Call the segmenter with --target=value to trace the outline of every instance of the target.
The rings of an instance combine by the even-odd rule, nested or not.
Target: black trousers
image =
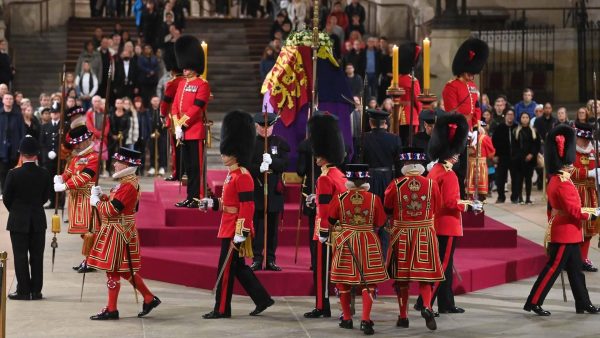
[[[466,199],[465,181],[467,173],[468,163],[467,152],[466,147],[462,154],[460,154],[458,162],[453,166],[453,170],[456,174],[458,179],[459,187],[460,199]]]
[[[496,185],[499,199],[505,199],[505,186],[507,182],[508,178],[508,173],[510,173],[511,178],[514,179],[516,174],[513,166],[511,166],[511,162],[509,158],[503,158],[499,158],[497,168],[496,166],[495,181]],[[511,193],[511,200],[517,200],[518,196]]]
[[[329,292],[329,287],[330,283],[327,283],[330,273],[327,269],[328,264],[327,259],[327,245],[317,240],[313,240],[316,246],[316,252],[315,259],[313,262],[313,278],[315,290],[315,308],[319,310],[330,311]],[[329,259],[331,261],[331,251]]]
[[[0,159],[0,185],[3,189],[4,183],[9,170],[13,168],[16,164],[16,161],[14,161],[10,160],[5,162],[4,160]]]
[[[200,164],[200,144],[201,140],[185,140],[183,146],[183,155],[184,169],[188,177],[187,186],[187,199],[200,198],[200,174],[202,176]]]
[[[314,271],[315,269],[317,249],[317,244],[318,242],[313,240],[315,224],[315,214],[310,213],[312,214],[308,215],[307,214],[309,229],[308,239],[309,241],[309,247],[311,260],[311,264],[310,269]]]
[[[514,192],[510,195],[517,197],[519,201],[523,201],[523,183],[525,183],[525,187],[526,197],[529,201],[530,197],[532,188],[532,180],[533,172],[535,168],[531,163],[525,162],[520,162],[515,164],[516,167],[514,171],[515,175],[513,179],[512,189],[510,189]]]
[[[267,263],[276,263],[276,252],[279,232],[278,228],[279,224],[280,212],[267,212]],[[264,241],[264,217],[263,210],[256,210],[254,216],[253,222],[256,236],[253,239],[253,243],[254,261],[262,263],[263,259]]]
[[[527,300],[527,304],[538,305],[542,305],[548,293],[562,270],[566,270],[569,282],[575,301],[575,305],[576,309],[583,309],[591,303],[589,297],[584,274],[582,271],[582,260],[580,250],[579,243],[567,244],[553,243],[549,243],[548,248],[548,261],[535,282]]]
[[[453,256],[455,249],[457,237],[449,236],[437,236],[439,248],[439,252],[444,272],[445,280],[440,282],[433,283],[433,290],[431,304],[432,308],[436,298],[438,301],[438,311],[445,311],[455,306],[453,290],[452,291],[453,273]],[[417,307],[422,307],[422,299],[419,295],[417,302]]]
[[[158,168],[154,169],[158,171],[161,167],[167,169],[167,137],[168,137],[167,133],[167,129],[163,129],[159,131],[160,134],[158,138]],[[150,167],[155,168],[155,155],[156,144],[157,140],[151,138],[148,142],[148,150],[150,153]]]
[[[232,251],[229,260],[225,261],[232,242],[231,238],[222,239],[221,249],[217,274],[221,271],[222,267],[225,265],[224,271],[221,280],[217,286],[216,295],[216,299],[214,311],[222,314],[231,315],[231,300],[234,282],[235,277],[246,292],[257,306],[265,305],[271,298],[266,290],[259,281],[250,267],[245,264],[244,257],[240,257],[236,247]]]
[[[40,293],[43,285],[43,260],[45,245],[45,232],[34,232],[24,233],[11,231],[10,235],[14,257],[15,274],[17,279],[17,293],[21,294]]]

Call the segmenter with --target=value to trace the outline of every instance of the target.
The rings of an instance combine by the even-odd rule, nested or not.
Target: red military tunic
[[[218,234],[218,238],[232,238],[236,235],[245,236],[254,235],[253,219],[254,213],[254,184],[253,179],[250,173],[247,169],[236,165],[229,167],[229,172],[224,183],[222,195],[219,205],[223,212]]]
[[[582,221],[590,220],[594,209],[586,208],[581,208],[581,202],[578,191],[573,182],[569,173],[561,171],[558,174],[552,175],[547,186],[547,190],[548,202],[551,209],[548,228],[546,235],[546,240],[552,243],[569,244],[583,242]]]
[[[411,87],[411,82],[412,76],[408,74],[400,74],[398,81],[398,86],[404,89],[405,94],[400,97],[400,101],[404,104],[403,108],[399,117],[399,125],[406,125],[410,124],[410,103],[411,97],[410,93]],[[413,119],[412,126],[419,126],[419,114],[422,109],[422,103],[416,99],[420,95],[421,91],[420,85],[418,79],[415,79],[414,83],[413,96],[414,104],[412,113],[413,115]]]
[[[466,116],[465,117],[470,129],[481,119],[481,110],[479,106],[479,90],[473,81],[465,82],[457,77],[456,79],[449,81],[445,86],[442,93],[445,111],[450,112],[455,111]]]
[[[571,179],[577,190],[581,201],[581,207],[596,208],[598,205],[596,187],[594,178],[588,178],[588,170],[596,168],[595,163],[594,150],[591,142],[586,150],[577,147],[576,155],[576,159],[574,163],[574,170],[572,174]],[[591,237],[598,233],[598,228],[600,225],[597,219],[594,221],[588,220],[581,221],[581,225],[585,237]]]
[[[393,223],[390,241],[391,253],[388,258],[390,269],[390,277],[398,281],[415,281],[430,282],[444,280],[444,273],[440,259],[438,245],[434,223],[434,218],[441,207],[441,198],[437,183],[430,179],[411,173],[404,177],[394,179],[387,188],[385,192],[384,205],[388,212],[393,212]]]
[[[176,95],[178,87],[181,82],[185,80],[184,76],[178,75],[169,80],[165,85],[164,93],[160,105],[160,111],[161,115],[166,119],[166,127],[170,129],[173,123],[172,116],[177,116],[172,114],[171,111],[172,104]]]
[[[380,283],[388,279],[381,250],[381,244],[374,229],[384,225],[387,219],[379,197],[372,193],[358,189],[351,189],[334,197],[329,208],[329,223],[340,223],[335,230],[335,239],[331,271],[331,282],[355,285]],[[362,280],[357,266],[348,247],[350,247],[360,265],[360,270],[363,274],[365,280]]]
[[[457,175],[452,169],[452,164],[447,161],[442,163],[436,163],[426,177],[437,183],[441,197],[441,206],[435,215],[435,230],[437,235],[442,236],[463,236],[462,217],[461,213],[467,210],[470,201],[465,201],[460,199],[460,190]]]
[[[321,167],[321,174],[317,180],[316,189],[316,200],[317,214],[315,220],[315,224],[313,240],[318,240],[320,235],[323,237],[327,237],[329,232],[330,223],[328,218],[329,214],[329,206],[333,197],[338,195],[346,190],[345,183],[347,180],[343,173],[337,167],[325,165]]]
[[[181,125],[184,132],[184,139],[189,140],[201,140],[205,139],[206,135],[204,123],[205,117],[205,113],[210,94],[210,87],[207,81],[199,77],[191,77],[183,79],[179,82],[178,86],[171,109],[171,115],[177,116],[178,120],[177,124]]]
[[[475,192],[475,176],[477,176],[477,190],[479,194],[488,195],[488,172],[487,159],[492,159],[496,153],[491,138],[487,135],[478,135],[479,148],[479,152],[476,160],[476,148],[470,146],[467,151],[469,152],[468,159],[468,170],[467,175],[468,179],[467,184],[467,193],[473,195]],[[477,175],[475,172],[477,167]]]
[[[127,248],[128,244],[131,257],[132,268],[136,272],[141,268],[140,248],[135,220],[135,213],[137,212],[139,195],[139,186],[138,179],[134,173],[120,179],[118,185],[111,190],[109,196],[103,195],[97,206],[102,221],[102,225],[91,250],[88,260],[88,265],[95,268],[111,272],[130,272]]]
[[[88,149],[72,157],[65,170],[62,177],[67,189],[68,197],[68,203],[69,225],[68,233],[73,234],[86,234],[89,230],[90,222],[92,218],[92,209],[89,202],[90,194],[90,190],[94,185],[93,178],[97,175],[98,165],[98,154],[94,151],[92,145]],[[93,229],[95,232],[99,230],[99,221],[93,216]]]

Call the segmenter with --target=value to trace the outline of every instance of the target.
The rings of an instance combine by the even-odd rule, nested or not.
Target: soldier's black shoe
[[[175,207],[188,207],[188,205],[194,200],[190,199],[186,199],[180,202],[175,203]]]
[[[177,181],[180,179],[176,176],[171,175],[171,176],[168,177],[163,180],[167,181]]]
[[[576,309],[576,313],[581,314],[582,314],[585,312],[587,312],[591,314],[596,314],[600,312],[600,308],[593,306],[595,305],[590,304],[585,307]]]
[[[339,324],[340,329],[341,328],[348,329],[353,329],[353,323],[352,319],[347,320],[343,320],[343,318]]]
[[[41,292],[37,292],[39,293],[32,293],[31,295],[31,299],[34,300],[39,300],[43,299],[43,296]]]
[[[77,271],[84,265],[84,261],[82,261],[79,265],[75,266],[72,267],[73,270]]]
[[[582,266],[582,270],[588,272],[597,272],[598,270],[598,268],[594,266],[589,262],[585,261]]]
[[[495,203],[497,204],[501,204],[505,203],[505,197],[498,197]]]
[[[439,313],[463,313],[466,311],[462,308],[458,307],[455,306],[453,306],[448,309],[439,309],[438,314],[439,317]]]
[[[158,297],[154,296],[154,297],[150,303],[143,303],[143,307],[141,312],[138,313],[138,317],[142,317],[148,314],[155,308],[161,304],[161,300]]]
[[[321,318],[319,317],[327,318],[331,317],[331,311],[329,310],[320,310],[315,308],[311,311],[306,313],[304,313],[304,317],[307,318]]]
[[[84,273],[96,272],[96,269],[88,266],[87,265],[83,265],[76,271],[79,273]]]
[[[431,330],[435,330],[437,329],[437,325],[436,323],[434,314],[432,310],[425,308],[421,310],[421,316],[425,319],[426,325],[427,328]]]
[[[8,298],[12,300],[31,300],[31,294],[27,293],[25,294],[21,294],[17,292],[15,292],[8,295]]]
[[[216,319],[225,318],[229,318],[232,316],[229,314],[222,314],[218,312],[214,311],[210,311],[212,312],[207,313],[202,316],[203,319]]]
[[[188,204],[187,203],[187,208],[192,208],[196,209],[200,206],[198,201],[194,200],[190,200],[192,201]]]
[[[267,302],[267,303],[260,305],[256,306],[255,310],[254,310],[248,314],[251,316],[257,316],[269,307],[273,305],[275,303],[273,299],[269,299]]]
[[[374,322],[370,320],[368,321],[366,321],[362,320],[360,326],[360,330],[366,335],[373,335],[375,332],[373,328],[374,324]]]
[[[253,271],[255,271],[262,270],[262,266],[261,261],[253,261],[253,262],[250,267]]]
[[[397,327],[408,328],[409,328],[409,319],[407,318],[401,318],[399,315],[398,318],[396,325]]]
[[[103,311],[99,313],[90,317],[91,320],[118,320],[119,318],[119,314],[118,310],[112,311],[113,312],[108,311],[108,307],[107,309],[106,307],[101,310]]]
[[[282,270],[281,267],[280,267],[273,262],[269,262],[268,264],[267,262],[266,270],[276,271],[280,271]]]
[[[528,312],[534,311],[533,312],[540,316],[550,316],[551,314],[550,312],[543,309],[540,305],[526,304],[525,305],[523,309]]]

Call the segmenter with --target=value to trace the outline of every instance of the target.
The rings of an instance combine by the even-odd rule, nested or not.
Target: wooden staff
[[[264,208],[263,213],[264,234],[263,249],[263,264],[266,270],[267,264],[266,265],[267,258],[267,242],[268,220],[267,216],[268,208],[268,170],[263,173],[263,203]],[[264,116],[264,150],[263,154],[268,153],[268,113],[265,109]]]

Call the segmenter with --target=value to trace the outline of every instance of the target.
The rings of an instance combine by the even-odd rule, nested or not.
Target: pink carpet
[[[185,186],[179,194],[178,184],[156,180],[154,193],[142,193],[137,221],[142,247],[143,262],[142,272],[145,277],[166,282],[212,290],[217,274],[216,268],[220,242],[216,237],[221,214],[214,212],[203,213],[194,209],[174,208],[174,203],[185,198]],[[459,240],[455,258],[455,264],[459,274],[454,276],[454,287],[458,294],[477,290],[537,275],[545,262],[544,250],[541,246],[518,236],[516,230],[481,214],[476,216],[466,215],[464,219],[464,236]],[[281,272],[260,271],[256,274],[273,296],[299,296],[312,294],[312,273],[309,269],[308,230],[306,219],[302,222],[300,236],[301,241],[297,265],[294,261],[299,192],[298,185],[286,188],[286,209],[280,230],[277,263],[283,268]],[[213,191],[219,195],[221,191],[226,171],[211,171],[207,177]],[[379,286],[379,294],[393,294],[390,281]],[[244,294],[243,290],[236,284],[235,293]]]

